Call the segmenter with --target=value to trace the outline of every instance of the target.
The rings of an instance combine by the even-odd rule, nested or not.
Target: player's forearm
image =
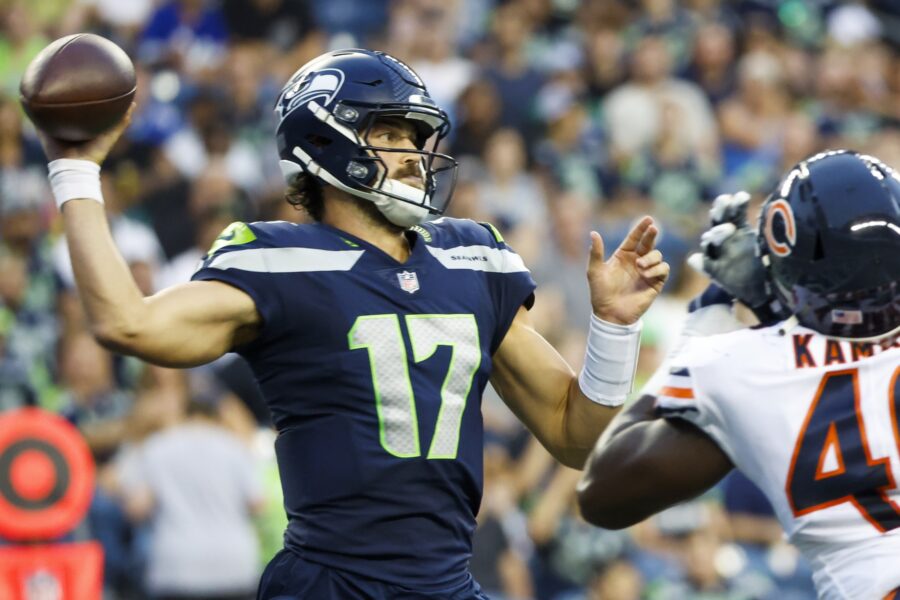
[[[621,529],[637,524],[652,515],[691,496],[673,498],[662,483],[651,457],[639,453],[646,437],[648,424],[643,424],[626,431],[615,438],[606,446],[601,456],[591,456],[585,468],[585,474],[577,488],[579,505],[583,518],[590,523],[608,529]]]
[[[564,436],[567,458],[566,465],[578,469],[582,469],[598,439],[614,418],[620,411],[621,407],[611,407],[599,404],[590,400],[581,390],[577,377],[573,376],[569,384],[564,413]]]
[[[663,509],[698,495],[719,481],[733,467],[728,459],[709,438],[688,423],[658,419],[654,411],[654,397],[644,396],[615,418],[601,437],[586,464],[583,477],[578,486],[578,499],[583,517],[589,522],[608,529],[619,529],[633,525]]]
[[[602,431],[618,411],[614,408],[591,401],[581,391],[578,377],[559,353],[531,327],[522,308],[494,357],[494,367],[491,378],[492,383],[505,402],[556,460],[571,468],[581,469],[590,451]]]
[[[585,466],[583,476],[577,487],[578,500],[583,518],[592,524],[609,529],[621,529],[635,524],[673,503],[665,496],[665,489],[659,490],[660,482],[653,457],[646,452],[647,427],[652,423],[639,414],[645,407],[639,406],[637,411],[627,411],[615,419],[597,443],[596,448],[590,455]]]
[[[91,330],[100,342],[117,349],[125,343],[128,338],[136,336],[141,322],[146,322],[146,307],[142,294],[132,276],[130,269],[114,244],[107,221],[103,205],[91,200],[68,201],[62,208],[66,237],[76,282]]]
[[[597,439],[605,427],[616,414],[617,410],[593,403],[580,393],[576,376],[559,356],[552,364],[527,361],[495,369],[491,381],[505,402],[557,461],[566,466],[576,469],[581,469]],[[521,371],[517,368],[525,365],[532,365]]]

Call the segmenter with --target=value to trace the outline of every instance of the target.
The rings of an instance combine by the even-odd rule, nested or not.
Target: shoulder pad
[[[495,227],[488,223],[481,223],[468,219],[460,219],[444,217],[433,221],[424,223],[420,226],[412,228],[421,234],[421,230],[428,232],[433,240],[424,240],[440,247],[444,247],[478,245],[494,247],[506,247],[503,237]]]
[[[253,229],[246,223],[242,222],[233,222],[224,229],[214,241],[206,255],[208,257],[212,256],[224,248],[231,246],[246,246],[257,241],[257,236]]]

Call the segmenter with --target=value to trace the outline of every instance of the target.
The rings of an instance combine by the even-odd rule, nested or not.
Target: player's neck
[[[328,198],[325,203],[325,210],[321,221],[365,241],[381,250],[399,262],[404,262],[409,258],[410,252],[409,242],[404,234],[404,229],[389,222],[378,210],[373,204],[365,200],[349,197],[345,199]]]

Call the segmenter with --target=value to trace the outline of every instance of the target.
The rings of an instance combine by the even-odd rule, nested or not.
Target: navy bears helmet
[[[760,213],[759,250],[774,297],[804,326],[829,336],[862,340],[880,338],[900,331],[900,175],[876,158],[845,149],[821,153],[799,163],[792,169],[765,202]]]
[[[458,164],[453,158],[437,152],[437,146],[448,134],[450,126],[448,116],[430,97],[421,79],[407,65],[385,53],[360,49],[346,49],[327,53],[314,59],[299,69],[284,86],[276,103],[275,112],[279,120],[276,136],[282,172],[289,185],[298,174],[308,173],[323,183],[334,186],[352,195],[372,201],[391,222],[406,227],[419,223],[431,215],[443,214],[452,195]],[[416,150],[402,150],[372,146],[367,141],[369,130],[376,120],[388,117],[401,118],[413,123],[416,131]],[[390,178],[383,162],[375,152],[410,152],[421,155],[419,165],[424,190]]]

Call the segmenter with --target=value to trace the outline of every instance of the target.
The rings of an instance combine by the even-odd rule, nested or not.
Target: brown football
[[[26,113],[37,128],[54,138],[71,142],[85,141],[96,137],[116,124],[127,112],[136,90],[136,78],[133,64],[126,53],[114,43],[100,36],[88,33],[79,33],[55,40],[40,52],[27,67],[20,84],[20,100]]]

